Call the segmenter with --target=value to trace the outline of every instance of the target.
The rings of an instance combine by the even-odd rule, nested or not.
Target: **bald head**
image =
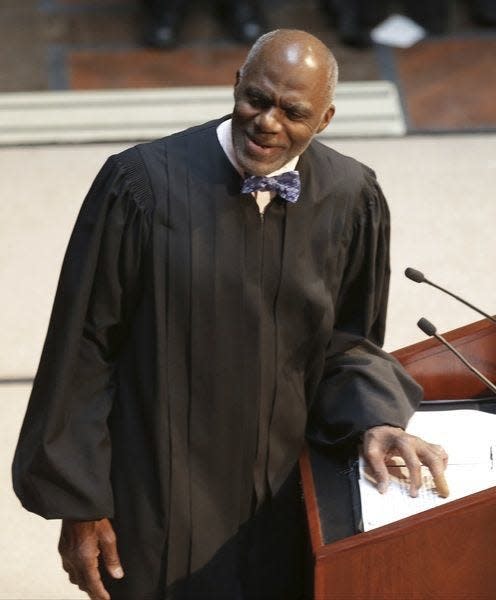
[[[313,36],[303,31],[291,30],[277,30],[261,37],[252,48],[244,65],[238,75],[234,90],[235,103],[232,118],[232,138],[238,164],[245,172],[257,175],[270,174],[288,164],[292,159],[301,155],[309,145],[313,137],[325,129],[335,114],[332,100],[337,72],[334,58],[325,45]]]
[[[259,61],[269,61],[275,58],[284,62],[288,68],[306,69],[310,72],[314,71],[316,77],[326,86],[328,103],[332,103],[338,78],[338,66],[334,56],[327,46],[317,38],[306,31],[285,29],[278,29],[261,36],[252,47],[239,73],[240,78],[244,77]]]

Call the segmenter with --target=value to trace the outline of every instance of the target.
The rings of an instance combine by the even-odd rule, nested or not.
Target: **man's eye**
[[[289,119],[294,121],[298,121],[303,119],[304,117],[301,113],[294,111],[286,111],[286,113]]]
[[[269,105],[269,101],[267,99],[260,96],[254,95],[249,95],[248,94],[247,99],[250,105],[256,108],[264,108]]]

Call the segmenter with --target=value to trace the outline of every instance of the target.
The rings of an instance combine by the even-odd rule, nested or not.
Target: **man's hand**
[[[418,494],[418,490],[422,483],[421,478],[421,465],[426,465],[430,470],[437,488],[440,495],[447,496],[449,492],[444,473],[447,465],[448,455],[441,446],[429,443],[420,438],[409,434],[399,428],[385,425],[370,428],[365,432],[363,442],[363,454],[371,469],[377,482],[379,492],[384,493],[387,489],[389,481],[387,462],[392,456],[401,456],[409,472],[410,486],[410,495],[415,498]]]
[[[110,600],[110,596],[102,582],[98,568],[98,558],[101,552],[107,571],[113,578],[122,578],[124,574],[117,551],[115,534],[109,519],[94,521],[73,521],[63,519],[58,549],[61,556],[64,570],[69,574],[70,581],[88,594],[91,600]]]

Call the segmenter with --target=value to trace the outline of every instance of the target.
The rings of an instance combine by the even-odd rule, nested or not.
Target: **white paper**
[[[375,43],[402,48],[407,48],[412,46],[426,36],[426,30],[414,21],[403,15],[396,14],[389,17],[384,21],[371,30],[371,38]]]
[[[380,494],[375,486],[367,477],[366,466],[362,457],[360,459],[360,478],[359,482],[364,530],[366,531],[443,504],[496,485],[496,416],[475,410],[454,410],[452,411],[429,411],[415,413],[406,430],[430,442],[442,445],[448,454],[448,466],[445,473],[450,492],[449,498],[441,498],[437,493],[430,473],[426,467],[422,467],[423,485],[417,498],[410,497],[408,479],[402,479],[407,473],[405,467],[390,467],[391,480],[386,494]]]

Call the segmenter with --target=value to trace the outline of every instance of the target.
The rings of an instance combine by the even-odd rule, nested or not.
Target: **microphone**
[[[421,318],[416,325],[428,336],[433,336],[448,348],[452,352],[482,381],[492,392],[496,394],[496,386],[471,364],[466,358],[462,356],[460,352],[441,335],[437,333],[436,327],[425,318]]]
[[[404,273],[406,277],[417,283],[422,283],[424,282],[436,288],[453,297],[464,304],[490,320],[496,324],[496,318],[486,313],[460,297],[453,293],[430,281],[425,277],[423,273],[415,269],[408,267]],[[433,335],[432,333],[427,335]]]

